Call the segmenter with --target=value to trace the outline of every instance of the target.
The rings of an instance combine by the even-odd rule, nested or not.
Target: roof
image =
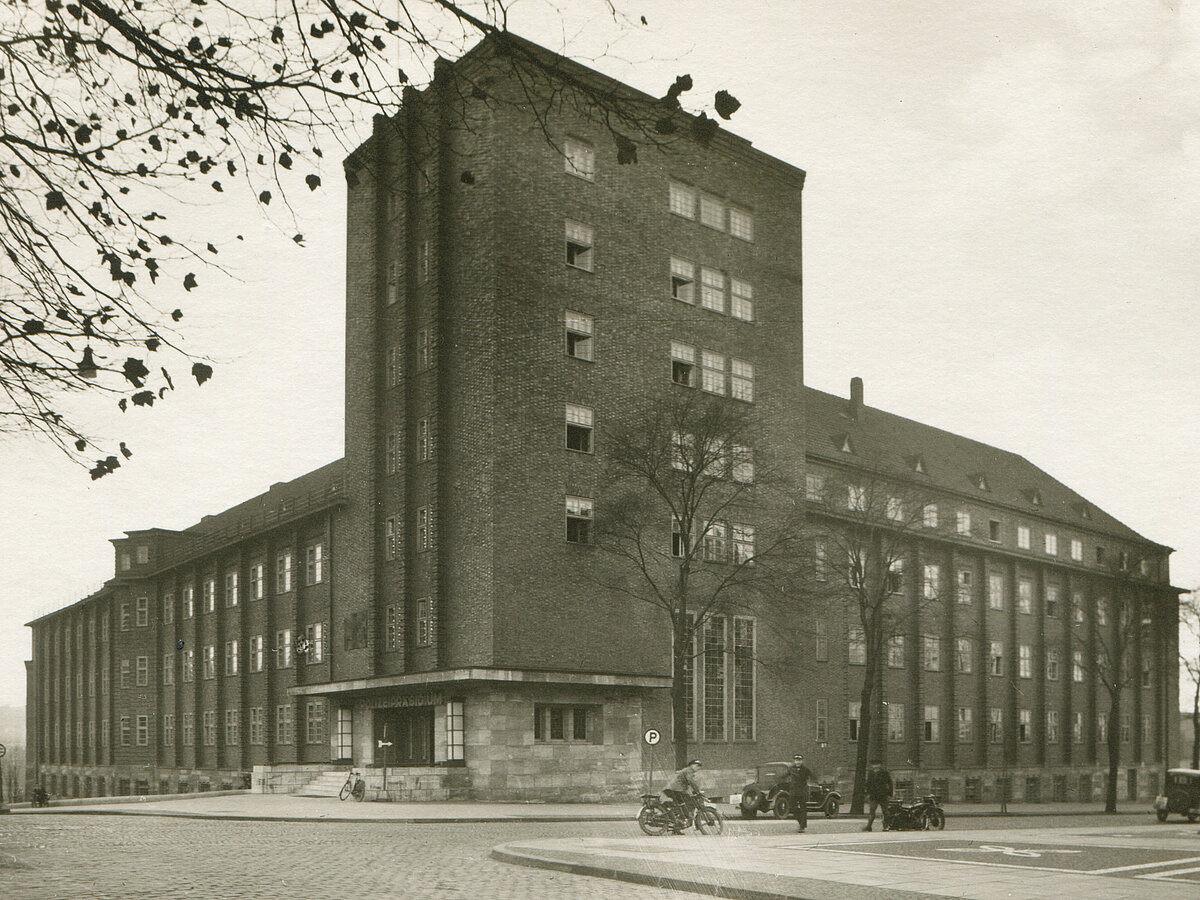
[[[976,497],[981,504],[1009,507],[1026,515],[1066,523],[1073,527],[1141,543],[1153,543],[1095,505],[1018,454],[872,407],[863,406],[857,417],[851,415],[848,399],[805,387],[807,443],[806,455],[842,465],[877,466],[883,471],[938,490]],[[843,451],[847,436],[854,454]]]

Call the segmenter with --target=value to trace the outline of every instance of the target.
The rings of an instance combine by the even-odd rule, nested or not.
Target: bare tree
[[[196,0],[0,0],[0,386],[0,432],[35,431],[102,477],[120,465],[119,455],[102,450],[65,404],[65,395],[83,391],[112,396],[122,409],[151,406],[175,386],[165,362],[181,360],[179,289],[192,293],[235,234],[203,232],[169,220],[182,189],[230,198],[238,192],[287,217],[291,197],[320,189],[322,148],[346,151],[365,135],[371,114],[396,112],[406,88],[428,84],[441,57],[459,55],[480,36],[488,37],[520,90],[514,100],[491,95],[484,84],[467,85],[472,99],[519,104],[541,120],[567,104],[608,126],[624,164],[636,161],[638,145],[664,146],[678,138],[710,139],[716,120],[682,115],[679,99],[691,81],[684,75],[659,99],[615,89],[606,79],[585,77],[558,58],[507,34],[505,3],[463,4],[449,0],[354,0],[298,0],[289,4],[232,4]],[[211,377],[213,368],[200,358],[183,354],[199,384]],[[716,114],[728,119],[739,103],[723,91],[713,99]],[[598,0],[615,18],[620,16],[609,0]]]
[[[1193,591],[1180,600],[1180,619],[1189,639],[1181,641],[1179,657],[1191,684],[1192,692],[1192,732],[1191,765],[1192,769],[1200,769],[1200,650],[1196,649],[1200,646],[1200,591]]]
[[[1111,813],[1117,811],[1117,779],[1120,767],[1125,692],[1133,683],[1138,674],[1135,668],[1135,655],[1143,644],[1143,630],[1149,623],[1149,611],[1142,598],[1139,584],[1133,575],[1140,568],[1142,557],[1120,550],[1107,563],[1103,582],[1107,589],[1096,599],[1095,612],[1094,647],[1089,654],[1086,639],[1082,636],[1073,637],[1082,651],[1083,668],[1089,672],[1108,699],[1107,724],[1105,737],[1108,767],[1104,811]]]
[[[881,464],[868,464],[849,472],[835,483],[829,479],[809,489],[810,512],[809,531],[813,538],[812,577],[805,587],[814,605],[832,610],[844,609],[852,626],[851,652],[863,661],[863,680],[859,695],[860,708],[851,811],[859,815],[864,807],[865,781],[869,759],[880,753],[886,739],[886,719],[882,696],[883,676],[889,642],[905,633],[914,617],[926,605],[939,600],[939,585],[914,583],[908,596],[905,567],[916,541],[914,532],[923,525],[926,506],[934,499],[926,486],[906,479]]]
[[[599,546],[619,563],[612,573],[593,576],[605,588],[645,602],[660,610],[670,625],[672,671],[671,704],[676,768],[682,768],[689,756],[689,682],[697,649],[714,617],[758,612],[782,600],[797,572],[803,526],[798,508],[792,502],[785,471],[764,448],[749,407],[739,402],[692,392],[658,403],[606,438],[609,483],[597,521]],[[749,648],[739,648],[738,663],[755,664]]]

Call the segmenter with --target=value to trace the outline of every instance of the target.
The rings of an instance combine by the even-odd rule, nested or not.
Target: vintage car
[[[1176,813],[1186,816],[1189,822],[1196,822],[1200,817],[1200,770],[1179,768],[1167,769],[1163,793],[1156,798],[1154,808],[1159,822],[1165,822],[1170,813]]]
[[[740,794],[731,794],[729,803],[738,808],[743,818],[754,818],[761,812],[770,812],[777,818],[784,818],[793,814],[792,799],[788,791],[784,789],[790,763],[784,762],[769,762],[756,767],[754,780],[745,786]],[[810,813],[823,812],[826,817],[835,817],[840,810],[841,794],[824,784],[809,782],[808,809]]]

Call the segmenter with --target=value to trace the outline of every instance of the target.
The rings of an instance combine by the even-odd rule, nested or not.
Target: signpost
[[[9,810],[5,804],[3,790],[3,774],[2,765],[0,765],[0,814],[9,813]],[[6,747],[2,744],[0,744],[0,760],[6,755]]]
[[[388,749],[393,746],[393,742],[387,740],[387,727],[385,726],[383,739],[377,741],[378,748],[383,749],[383,790],[386,800],[387,783]]]
[[[661,736],[659,732],[655,729],[651,728],[644,733],[644,742],[651,748],[650,757],[650,770],[648,791],[652,790],[653,784],[654,760],[654,752],[653,748],[659,743]]]

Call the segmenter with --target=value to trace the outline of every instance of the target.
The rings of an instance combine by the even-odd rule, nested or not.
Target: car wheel
[[[1157,820],[1161,823],[1166,823],[1168,816],[1168,811],[1164,809],[1156,810]]]
[[[839,802],[835,799],[830,798],[826,803],[824,809],[824,813],[827,818],[834,818],[838,815],[840,808]]]
[[[743,819],[752,819],[756,817],[763,802],[763,796],[760,791],[751,789],[744,792],[742,798],[740,805],[740,813]]]
[[[1199,818],[1200,820],[1200,815],[1193,813],[1188,813],[1187,816],[1189,823],[1195,823]]]
[[[775,797],[772,803],[772,812],[776,819],[781,819],[787,818],[792,814],[790,796],[786,791],[780,791]]]

